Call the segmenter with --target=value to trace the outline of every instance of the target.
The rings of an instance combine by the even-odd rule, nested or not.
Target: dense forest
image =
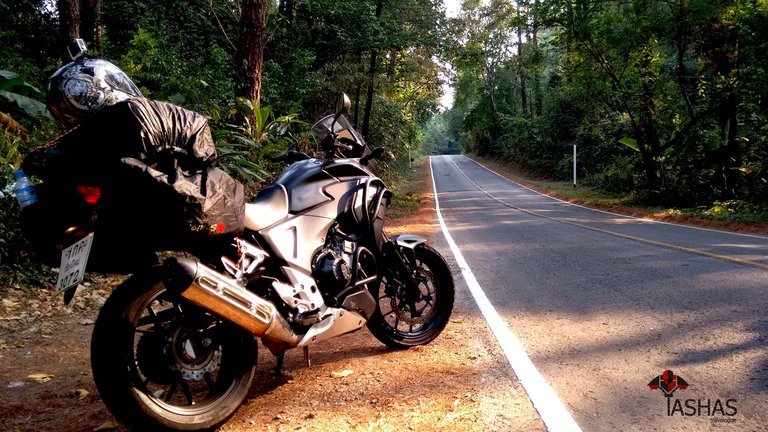
[[[347,93],[354,104],[349,116],[371,146],[384,146],[388,151],[382,174],[391,176],[407,165],[410,157],[425,153],[422,127],[439,109],[442,63],[448,44],[447,24],[440,0],[385,0],[363,1],[299,0],[163,0],[144,2],[121,0],[0,0],[0,124],[0,191],[4,191],[0,208],[0,263],[24,261],[17,220],[18,208],[9,189],[22,156],[63,132],[46,112],[44,90],[47,78],[69,60],[65,49],[72,37],[80,35],[87,43],[90,56],[105,58],[122,68],[148,97],[180,105],[208,115],[222,165],[248,185],[252,194],[271,182],[285,165],[269,163],[269,157],[281,154],[291,144],[270,133],[270,124],[289,122],[304,151],[312,151],[314,144],[308,131],[312,123],[333,111],[339,91]]]
[[[500,157],[545,177],[567,179],[571,174],[573,144],[577,145],[579,177],[605,191],[634,196],[640,202],[684,207],[720,205],[747,207],[763,214],[768,200],[768,3],[764,0],[522,0],[514,1],[465,1],[463,10],[449,32],[456,43],[451,61],[456,69],[454,108],[436,117],[428,128],[439,139],[440,148]]]
[[[178,104],[208,115],[223,163],[255,192],[270,182],[282,167],[267,161],[290,145],[269,133],[272,122],[290,122],[305,151],[313,150],[308,126],[333,109],[338,91],[346,92],[353,102],[350,118],[371,145],[387,147],[389,158],[384,170],[394,173],[416,155],[463,152],[500,158],[540,176],[566,180],[571,174],[573,144],[577,146],[579,179],[601,190],[652,204],[739,208],[759,214],[768,214],[768,0],[464,0],[457,16],[447,17],[442,0],[158,0],[150,2],[119,0],[0,0],[0,229],[0,262],[19,261],[17,213],[9,188],[22,156],[61,133],[43,105],[46,78],[69,59],[64,48],[75,34],[86,40],[91,54],[119,64],[148,97]],[[447,80],[454,84],[454,106],[441,109],[440,98]]]
[[[336,92],[345,91],[353,100],[352,120],[373,145],[386,145],[393,155],[402,155],[402,148],[417,148],[420,143],[420,126],[436,112],[440,88],[436,59],[444,49],[447,33],[440,2],[432,0],[343,1],[313,0],[303,1],[167,0],[140,2],[120,0],[0,0],[0,41],[3,47],[0,69],[17,73],[27,86],[19,87],[22,95],[42,100],[42,95],[31,88],[44,89],[46,78],[66,61],[65,46],[78,31],[69,29],[73,20],[79,24],[79,34],[87,41],[91,56],[100,56],[117,64],[134,80],[147,97],[168,101],[202,112],[211,118],[223,144],[235,131],[246,135],[260,148],[265,138],[258,136],[265,122],[290,113],[289,119],[311,124],[334,107]],[[18,138],[25,140],[33,129],[51,129],[55,125],[40,123],[40,110],[23,110],[3,98],[2,110],[25,127]],[[242,50],[263,52],[263,61],[259,66],[260,92],[242,92],[250,78],[240,65],[247,62]],[[259,124],[239,124],[247,130],[233,130],[232,125],[259,106],[267,109]],[[245,18],[260,7],[264,14],[263,29],[248,27]],[[263,32],[262,41],[253,41],[252,34]],[[6,146],[13,137],[5,133]],[[5,131],[14,131],[5,120]]]

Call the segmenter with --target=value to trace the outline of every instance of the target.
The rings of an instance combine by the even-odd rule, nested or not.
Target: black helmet
[[[143,97],[140,91],[125,73],[112,63],[102,59],[83,58],[65,65],[55,72],[49,79],[47,89],[47,105],[50,111],[60,124],[67,128],[75,126],[99,110],[125,100],[136,97]]]

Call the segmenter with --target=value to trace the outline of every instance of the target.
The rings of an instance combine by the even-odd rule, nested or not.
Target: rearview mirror
[[[274,136],[281,137],[286,135],[290,130],[289,123],[272,123],[269,127],[269,132]]]
[[[351,102],[349,98],[346,94],[342,92],[339,97],[336,108],[337,116],[339,115],[346,114],[350,111],[351,107]]]
[[[386,150],[382,147],[376,147],[366,156],[362,158],[361,157],[360,163],[363,165],[368,165],[369,161],[373,159],[377,159],[381,158],[384,154]]]

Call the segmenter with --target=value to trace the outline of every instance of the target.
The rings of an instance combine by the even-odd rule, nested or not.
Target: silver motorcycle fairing
[[[323,247],[326,234],[334,223],[334,219],[310,215],[302,215],[298,216],[290,216],[285,220],[259,232],[266,242],[269,248],[275,252],[275,256],[285,261],[292,267],[300,270],[308,275],[311,274],[311,260],[315,253]]]
[[[298,343],[298,346],[307,346],[344,334],[360,329],[365,325],[367,319],[355,312],[337,308],[328,308],[326,315],[322,321],[312,326],[309,330]]]
[[[390,237],[390,241],[394,242],[398,246],[407,248],[412,249],[419,245],[427,242],[426,238],[417,235],[407,234],[402,234]]]
[[[367,203],[363,203],[361,189],[366,189],[366,182],[358,177],[329,177],[314,181],[312,187],[296,186],[299,191],[289,189],[289,203],[295,203],[295,195],[311,192],[322,195],[325,199],[315,201],[314,205],[301,212],[288,215],[283,221],[274,223],[259,232],[277,256],[307,274],[311,274],[312,258],[325,245],[327,231],[338,221],[339,216],[351,210],[358,221],[362,219],[361,215],[365,208],[374,198],[378,190],[376,186],[367,186]],[[311,164],[304,164],[310,171],[316,171],[317,167]],[[298,201],[305,204],[311,200],[302,198]],[[308,177],[321,177],[314,174]]]
[[[329,185],[324,190],[327,196],[333,196],[334,200],[299,215],[292,215],[282,221],[258,232],[277,257],[289,264],[280,268],[290,284],[275,282],[273,286],[280,297],[289,306],[295,308],[302,313],[325,307],[322,296],[312,275],[312,259],[325,245],[325,237],[336,222],[334,217],[344,210],[347,201],[353,199],[358,186],[358,181],[348,181]]]
[[[312,273],[312,261],[326,245],[331,228],[338,223],[346,224],[354,231],[364,219],[363,214],[384,186],[371,183],[370,178],[379,180],[352,158],[328,161],[310,159],[292,164],[278,179],[274,185],[262,191],[253,204],[246,206],[246,228],[259,234],[265,244],[269,256],[285,263],[279,267],[284,279],[272,282],[273,289],[284,303],[293,310],[295,323],[311,325],[299,342],[299,346],[305,346],[362,328],[366,322],[366,314],[376,303],[363,285],[360,289],[350,290],[341,307],[328,307]],[[339,221],[345,215],[352,216],[353,223]],[[351,254],[355,251],[344,251]]]
[[[328,196],[327,187],[333,183],[355,181],[360,182],[368,178],[375,178],[376,176],[361,165],[357,159],[335,159],[331,160],[309,159],[293,163],[279,176],[275,183],[283,185],[289,193],[289,210],[293,215],[335,200],[339,200],[339,196]],[[334,218],[344,212],[341,208],[333,216]]]
[[[282,173],[274,183],[283,185],[288,192],[289,198],[289,211],[294,214],[302,212],[319,205],[333,200],[332,198],[323,193],[323,188],[330,183],[339,182],[336,178],[323,169],[324,161],[316,158],[295,162]]]

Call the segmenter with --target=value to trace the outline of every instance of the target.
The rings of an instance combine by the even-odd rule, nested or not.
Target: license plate
[[[62,251],[61,262],[59,269],[59,274],[56,286],[55,292],[58,293],[79,284],[83,280],[88,259],[93,239],[93,233],[90,234],[66,248]]]

